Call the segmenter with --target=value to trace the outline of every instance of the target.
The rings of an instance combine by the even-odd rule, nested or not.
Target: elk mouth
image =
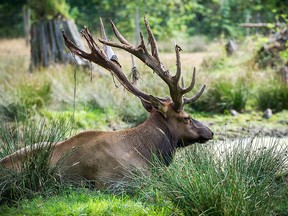
[[[199,137],[199,139],[190,140],[186,140],[182,139],[178,141],[177,146],[180,147],[185,147],[191,145],[195,143],[200,143],[200,144],[208,142],[208,141],[213,139],[213,137],[214,133],[212,132],[211,131],[211,136],[209,137]]]
[[[205,136],[207,137],[200,136],[200,139],[196,142],[200,143],[204,143],[208,141],[213,139],[214,138],[214,134],[211,130],[211,135],[209,136]]]
[[[213,139],[213,137],[211,138],[201,138],[196,142],[199,143],[205,143],[212,139]]]

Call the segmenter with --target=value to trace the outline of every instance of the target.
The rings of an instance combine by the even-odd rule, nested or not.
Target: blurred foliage
[[[266,22],[275,23],[276,20],[283,22],[283,17],[279,15],[284,14],[288,9],[288,5],[280,0],[271,1],[265,0],[249,0],[245,1],[235,0],[159,0],[155,1],[149,0],[136,0],[138,1],[118,0],[113,1],[107,0],[85,0],[81,1],[73,0],[42,0],[38,1],[34,0],[16,0],[8,2],[0,3],[1,29],[0,37],[13,37],[23,35],[22,30],[22,6],[29,5],[34,12],[33,19],[50,19],[59,15],[66,18],[70,16],[76,21],[77,25],[81,27],[86,25],[95,31],[99,21],[99,17],[103,18],[106,23],[110,19],[114,21],[122,32],[131,37],[134,35],[135,23],[135,11],[138,10],[140,18],[146,13],[157,38],[165,38],[183,33],[190,35],[195,35],[199,34],[211,37],[222,35],[229,37],[240,37],[244,35],[245,30],[238,25],[241,23],[248,22]],[[140,25],[143,26],[143,19],[140,19]],[[269,29],[264,30],[268,33]]]
[[[227,110],[232,109],[239,111],[243,111],[246,105],[248,97],[248,87],[245,81],[240,80],[233,84],[230,80],[222,80],[217,82],[216,82],[209,88],[208,92],[201,97],[196,103],[192,105],[194,109],[201,111],[218,112],[222,113]]]
[[[26,107],[36,109],[42,108],[45,104],[47,105],[51,99],[51,83],[47,82],[46,82],[42,84],[44,85],[39,85],[23,84],[19,87],[18,91],[20,102],[20,103]]]
[[[51,100],[51,83],[46,81],[46,82],[35,84],[37,83],[22,84],[16,88],[13,99],[9,98],[8,94],[1,97],[0,106],[0,120],[11,121],[16,121],[20,122],[26,120],[27,116],[33,115],[37,111],[45,106],[47,106]]]
[[[257,104],[257,108],[261,110],[264,110],[268,108],[272,109],[274,112],[278,112],[285,109],[288,109],[288,85],[280,82],[275,81],[271,81],[271,82],[264,85],[260,86],[257,92],[256,98]]]
[[[31,9],[33,13],[34,19],[35,20],[45,20],[54,18],[60,16],[65,18],[69,18],[69,12],[68,14],[69,8],[65,0],[28,0],[28,5]]]
[[[288,65],[288,39],[286,42],[286,50],[280,52],[279,54],[282,59],[287,62]]]
[[[15,37],[24,36],[24,30],[22,18],[22,9],[24,4],[26,4],[27,0],[13,0],[13,2],[11,1],[1,1],[0,4],[0,37],[4,38],[7,37]]]

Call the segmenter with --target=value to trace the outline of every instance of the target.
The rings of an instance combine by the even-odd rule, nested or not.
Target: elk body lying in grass
[[[72,53],[101,66],[111,72],[127,90],[140,99],[144,107],[150,114],[149,118],[143,123],[136,127],[125,130],[112,132],[104,131],[88,131],[80,133],[65,141],[54,144],[51,159],[51,165],[55,165],[64,155],[65,159],[61,167],[60,171],[63,176],[69,179],[74,179],[80,177],[89,180],[95,180],[97,187],[102,187],[109,181],[121,180],[127,173],[133,167],[144,169],[148,168],[154,154],[167,165],[171,162],[177,148],[186,146],[197,142],[203,143],[213,138],[213,133],[210,129],[191,117],[183,109],[184,105],[194,102],[200,97],[206,87],[204,85],[196,95],[190,98],[183,96],[193,89],[195,81],[195,70],[194,70],[191,84],[187,87],[180,86],[179,81],[181,76],[180,47],[175,44],[177,71],[173,77],[160,61],[158,53],[157,44],[146,18],[144,19],[148,35],[148,40],[151,47],[151,55],[148,51],[141,34],[141,44],[137,47],[132,46],[119,32],[112,22],[112,26],[114,33],[120,43],[108,41],[101,21],[101,27],[103,39],[98,39],[104,46],[103,52],[93,39],[91,34],[86,27],[81,32],[86,41],[92,53],[88,53],[80,49],[69,40],[63,31],[63,37],[66,45]],[[138,89],[128,80],[110,46],[125,50],[137,57],[149,67],[168,85],[170,92],[170,97],[163,98],[150,95]],[[4,158],[0,161],[1,165],[8,168],[19,167],[22,160],[29,150],[22,149],[17,152]]]

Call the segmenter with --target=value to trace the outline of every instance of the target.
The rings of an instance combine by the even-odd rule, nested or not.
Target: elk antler
[[[151,55],[148,51],[144,41],[143,35],[141,32],[140,35],[141,41],[139,46],[135,47],[128,42],[120,33],[113,22],[111,21],[113,31],[120,43],[107,40],[102,21],[101,22],[102,35],[103,39],[99,39],[100,42],[104,44],[104,49],[106,53],[102,51],[93,39],[91,34],[86,26],[81,32],[82,36],[84,37],[92,53],[88,53],[80,49],[69,40],[63,30],[62,32],[65,44],[71,52],[87,60],[95,63],[105,68],[114,74],[123,86],[129,91],[136,96],[139,97],[144,104],[150,103],[150,96],[138,89],[128,80],[116,58],[110,46],[125,50],[138,58],[149,67],[168,85],[171,98],[173,102],[172,107],[177,111],[181,111],[184,105],[196,101],[201,96],[205,88],[205,84],[193,97],[189,98],[184,97],[184,95],[193,89],[195,82],[195,67],[193,73],[192,80],[189,86],[185,88],[180,86],[179,82],[181,75],[181,69],[180,54],[181,48],[177,45],[175,45],[177,71],[175,75],[171,76],[168,70],[163,65],[160,60],[157,44],[154,36],[145,15],[144,20],[148,36],[148,41],[151,47]],[[158,98],[161,100],[167,100],[163,98]]]
[[[63,39],[64,37],[65,44],[71,52],[72,53],[77,55],[91,62],[93,62],[112,72],[117,78],[124,87],[130,92],[141,99],[142,100],[149,101],[149,95],[145,93],[138,89],[130,83],[126,76],[123,72],[120,65],[116,60],[115,62],[115,57],[111,56],[111,60],[99,47],[95,42],[92,36],[87,27],[84,27],[81,32],[82,35],[85,39],[92,53],[88,53],[80,49],[68,39],[64,31],[62,31]]]

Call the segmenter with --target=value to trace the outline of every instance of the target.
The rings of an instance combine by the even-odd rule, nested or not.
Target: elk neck
[[[170,130],[166,120],[162,115],[162,114],[156,111],[151,111],[149,118],[145,122],[134,128],[133,128],[131,132],[137,134],[138,139],[138,143],[133,144],[135,149],[148,160],[151,161],[151,159],[155,154],[165,165],[169,165],[171,162],[175,153],[176,148],[178,139]]]

